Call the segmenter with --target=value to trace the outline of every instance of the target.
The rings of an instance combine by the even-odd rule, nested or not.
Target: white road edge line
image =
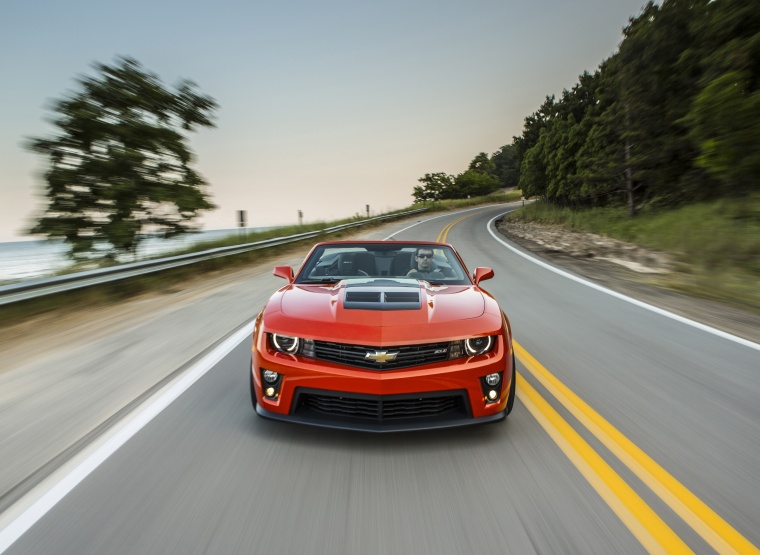
[[[425,222],[443,217],[450,216],[454,216],[463,213],[476,210],[481,210],[485,207],[481,206],[476,207],[467,209],[455,212],[444,212],[443,214],[425,219],[417,222],[407,227],[400,230],[396,231],[391,235],[382,240],[391,240],[396,234],[401,233],[418,225]],[[493,208],[499,205],[488,205]],[[513,203],[517,203],[521,201],[513,201]],[[503,203],[506,204],[513,204],[511,203]]]
[[[252,336],[253,320],[235,332],[225,341],[181,376],[143,404],[141,408],[126,418],[84,451],[89,453],[73,464],[73,468],[65,472],[62,477],[52,477],[4,512],[0,517],[0,526],[4,520],[10,520],[9,524],[0,530],[0,554],[2,554],[63,498],[109,457],[159,414],[247,337]],[[405,231],[423,222],[418,222],[394,233]],[[424,221],[451,215],[450,211]],[[19,513],[16,517],[6,518],[15,511]],[[482,208],[482,206],[460,211],[465,212]],[[18,510],[26,501],[27,507]],[[32,497],[36,497],[32,502],[28,499]],[[385,240],[392,239],[392,235]]]
[[[62,479],[54,484],[7,526],[0,531],[0,555],[4,552],[74,488],[138,432],[150,422],[244,340],[252,334],[253,320],[239,329],[213,351],[193,366],[158,397],[151,401],[138,412],[128,417],[123,425],[90,455],[82,461]],[[515,248],[495,235],[492,229],[493,222],[505,214],[500,214],[491,219],[487,225],[487,230],[495,240],[510,250],[528,260],[562,276],[640,307],[712,334],[738,343],[756,350],[760,350],[760,344],[755,343],[626,296],[554,267]],[[398,231],[394,235],[417,225],[420,221],[410,226]],[[435,219],[444,215],[428,219]]]
[[[684,317],[652,305],[645,303],[579,277],[546,263],[519,250],[498,237],[491,227],[495,220],[503,216],[506,212],[496,216],[487,223],[487,230],[494,239],[510,250],[528,260],[562,276],[607,294],[645,309],[706,332],[756,350],[760,351],[760,344],[751,341],[731,334]]]
[[[0,531],[0,553],[4,552],[63,498],[100,465],[211,369],[230,352],[252,334],[253,320],[236,331],[215,349],[194,365],[190,369],[123,421],[113,435],[107,434],[102,443],[93,452],[80,462],[61,479],[49,486],[47,490],[39,494],[39,497],[7,526]]]
[[[37,490],[25,497],[37,496],[27,507],[4,528],[0,530],[0,554],[3,553],[93,471],[211,369],[233,349],[253,333],[253,320],[239,329],[219,346],[155,396],[135,412],[126,418],[111,431],[95,442],[96,448],[62,477],[48,486],[47,480],[42,487],[48,488],[41,491]],[[423,222],[418,222],[394,233],[405,231]],[[424,221],[451,215],[450,211]],[[458,212],[466,212],[483,208],[477,207]],[[18,501],[15,506],[23,504],[26,498]],[[10,507],[5,514],[11,513],[15,507]],[[392,235],[385,239],[392,239]]]

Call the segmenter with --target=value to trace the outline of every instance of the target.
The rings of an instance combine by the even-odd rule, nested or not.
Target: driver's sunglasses
[[[433,258],[433,254],[418,254],[417,257],[420,258]]]

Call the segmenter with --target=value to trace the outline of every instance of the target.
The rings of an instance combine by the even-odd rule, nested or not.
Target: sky
[[[305,222],[327,221],[364,214],[368,204],[372,215],[412,205],[412,190],[426,173],[460,174],[480,151],[492,154],[522,132],[525,117],[536,111],[547,95],[557,95],[576,84],[582,71],[593,71],[618,48],[627,19],[640,13],[644,0],[524,0],[386,0],[373,2],[352,0],[221,0],[211,3],[170,0],[133,0],[125,3],[106,0],[2,0],[0,10],[0,241],[22,240],[44,208],[45,157],[23,149],[28,137],[52,137],[55,130],[49,123],[51,102],[77,90],[77,77],[94,74],[92,63],[113,63],[119,55],[133,57],[170,87],[185,77],[217,101],[216,128],[203,128],[188,138],[196,159],[194,166],[210,184],[209,191],[217,209],[201,215],[204,229],[235,228],[238,209],[247,211],[249,227],[295,224],[301,209]]]

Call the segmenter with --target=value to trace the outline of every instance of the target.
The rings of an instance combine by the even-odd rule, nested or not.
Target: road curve
[[[637,553],[649,551],[748,552],[760,543],[760,477],[757,472],[760,457],[759,352],[662,316],[553,273],[506,249],[488,233],[488,223],[507,208],[489,207],[429,218],[394,234],[395,239],[445,239],[457,247],[469,267],[493,266],[497,277],[484,284],[510,316],[518,349],[521,387],[515,409],[504,423],[474,428],[379,436],[311,428],[261,420],[251,410],[245,378],[250,344],[241,343],[87,477],[8,548],[7,553],[461,553]],[[272,279],[263,275],[251,284],[272,290]],[[619,437],[628,441],[636,456],[626,456]],[[678,504],[684,491],[691,494],[685,508]],[[593,425],[610,426],[605,437]]]

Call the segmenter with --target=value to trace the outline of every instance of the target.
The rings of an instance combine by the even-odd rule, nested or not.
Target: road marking
[[[63,477],[57,480],[55,474],[0,515],[2,521],[10,521],[0,531],[0,554],[3,553],[71,491],[115,452],[212,368],[233,349],[252,334],[253,320],[237,330],[215,349],[147,401],[133,413],[119,423],[110,431],[88,446],[81,454],[59,470],[63,472]],[[445,213],[427,220],[450,216],[450,213]],[[418,222],[397,232],[403,232],[422,222]],[[476,207],[461,212],[468,212],[484,208]],[[390,236],[385,239],[390,240],[394,236]]]
[[[449,231],[458,223],[465,219],[471,217],[476,214],[468,214],[450,223],[442,229],[438,236],[436,240],[438,242],[446,242]]]
[[[661,499],[670,507],[698,534],[719,553],[735,553],[739,554],[760,553],[759,549],[751,543],[682,484],[580,398],[542,365],[518,343],[512,340],[516,356],[531,374],[577,419]]]
[[[432,220],[441,218],[451,216],[452,212],[445,212],[445,213],[422,220],[416,222],[400,230],[395,231],[393,234],[384,238],[383,240],[395,240],[395,235],[402,233],[422,223],[426,223]],[[482,210],[485,206],[479,206],[467,209],[452,213],[455,214],[454,215],[478,210]],[[498,204],[496,205],[488,205],[484,208],[495,208],[502,205]],[[507,205],[511,203],[503,203]],[[520,201],[516,201],[515,204]]]
[[[637,306],[717,336],[740,344],[747,347],[760,351],[760,344],[745,339],[681,316],[622,294],[587,280],[555,267],[535,257],[529,255],[514,247],[498,237],[492,229],[492,223],[505,214],[500,214],[491,219],[487,225],[487,229],[493,238],[507,248],[522,257],[549,270],[562,276]]]
[[[690,549],[638,495],[549,404],[526,380],[519,380],[517,384],[518,395],[521,401],[580,472],[649,553],[693,553]]]
[[[131,438],[188,389],[252,333],[253,320],[235,332],[155,397],[147,402],[135,413],[126,418],[116,431],[99,440],[100,444],[95,450],[80,462],[60,480],[56,482],[45,491],[38,493],[39,497],[17,517],[0,531],[0,554],[6,550],[83,480]]]
[[[603,444],[718,553],[760,553],[760,549],[750,542],[695,495],[575,394],[543,366],[518,343],[513,340],[516,355],[531,374]],[[645,547],[650,551],[663,548],[668,552],[689,548],[663,523],[667,532],[658,528],[651,530],[646,527],[647,512],[655,513],[560,416],[528,382],[517,382],[521,400],[570,459]],[[502,214],[490,219],[487,228],[492,237],[517,254],[558,274],[646,309],[760,351],[760,345],[636,300],[556,268],[522,252],[496,236],[491,225]],[[465,216],[445,226],[438,238],[439,242],[458,223],[470,216]],[[671,544],[670,534],[676,537],[678,544]],[[619,488],[618,479],[631,491]],[[667,541],[663,544],[660,537]]]

